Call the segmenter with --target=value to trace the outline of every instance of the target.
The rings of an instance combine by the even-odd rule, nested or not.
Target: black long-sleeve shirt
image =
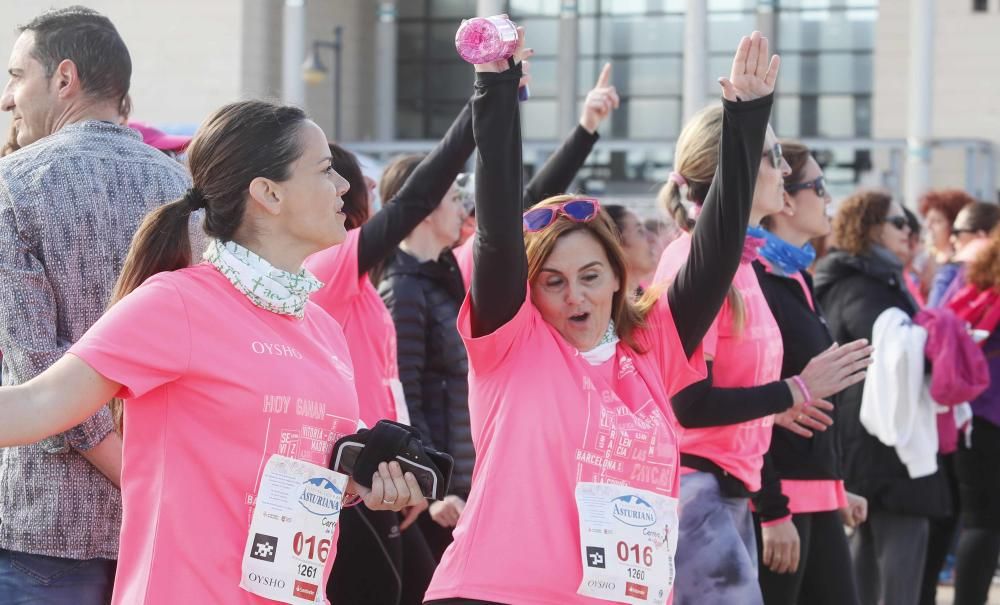
[[[358,246],[359,275],[366,274],[382,261],[438,206],[457,176],[462,170],[475,145],[471,135],[471,104],[467,103],[439,143],[417,166],[391,202],[386,204],[361,227]]]
[[[523,241],[521,211],[521,134],[516,89],[522,71],[517,66],[504,73],[477,73],[476,92],[473,97],[473,128],[477,149],[476,196],[478,227],[475,245],[475,270],[471,286],[473,336],[482,336],[493,332],[515,316],[527,293],[527,259]],[[748,102],[724,102],[725,111],[719,165],[704,204],[699,226],[695,229],[690,257],[668,290],[668,298],[685,352],[689,356],[694,352],[723,303],[730,283],[739,265],[772,99],[768,97]]]

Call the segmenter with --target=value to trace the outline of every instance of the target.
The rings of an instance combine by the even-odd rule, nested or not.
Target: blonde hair
[[[614,293],[612,300],[612,316],[618,337],[628,346],[639,353],[644,352],[636,342],[635,331],[645,326],[645,317],[656,303],[661,291],[655,289],[648,291],[636,302],[631,301],[626,286],[628,279],[625,254],[620,242],[614,222],[605,211],[601,211],[591,222],[575,222],[561,215],[548,227],[538,232],[525,233],[524,238],[528,264],[528,281],[533,284],[560,238],[570,233],[584,231],[593,236],[602,247],[620,284],[619,290]],[[571,195],[561,195],[548,198],[534,205],[532,209],[550,207],[579,197]]]
[[[712,106],[699,111],[684,127],[676,144],[673,172],[681,175],[686,182],[686,194],[682,195],[682,187],[671,178],[660,189],[657,199],[660,205],[674,220],[679,227],[689,232],[694,228],[695,221],[690,215],[684,203],[685,199],[698,205],[704,201],[715,175],[718,163],[723,125],[724,112],[722,106]],[[727,294],[727,301],[732,312],[734,330],[742,334],[746,317],[745,303],[738,290],[731,286]]]

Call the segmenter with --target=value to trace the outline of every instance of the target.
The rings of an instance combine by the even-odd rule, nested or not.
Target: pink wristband
[[[812,401],[812,397],[810,392],[803,379],[798,375],[792,377],[793,381],[800,390],[804,398],[805,405]]]

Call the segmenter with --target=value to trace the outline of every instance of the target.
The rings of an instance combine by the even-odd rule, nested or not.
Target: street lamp
[[[311,52],[303,64],[302,69],[303,80],[307,83],[313,85],[323,82],[330,73],[329,69],[324,65],[320,57],[320,49],[331,49],[334,55],[333,84],[333,130],[334,140],[339,142],[341,133],[341,72],[342,26],[338,25],[333,29],[333,41],[319,40],[313,41]]]

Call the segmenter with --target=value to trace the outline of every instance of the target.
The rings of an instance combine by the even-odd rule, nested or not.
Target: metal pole
[[[908,153],[906,177],[906,205],[912,209],[916,208],[920,196],[929,189],[931,156],[933,77],[933,17],[935,5],[934,0],[911,0],[909,85],[908,92],[910,102],[907,144]]]
[[[558,75],[559,89],[557,95],[558,137],[562,132],[572,130],[578,119],[577,108],[578,84],[578,6],[576,0],[562,0],[558,29]]]
[[[684,27],[683,87],[683,119],[686,123],[691,117],[705,106],[705,100],[707,93],[707,73],[708,69],[707,46],[707,3],[703,0],[687,0]]]
[[[397,95],[396,87],[397,69],[397,9],[395,0],[384,0],[378,6],[375,40],[375,139],[386,141],[396,138],[396,127],[395,123]]]
[[[306,19],[306,13],[305,0],[285,0],[283,18],[282,75],[282,98],[284,103],[301,107],[305,105],[305,84],[303,80],[301,70],[305,59]]]

